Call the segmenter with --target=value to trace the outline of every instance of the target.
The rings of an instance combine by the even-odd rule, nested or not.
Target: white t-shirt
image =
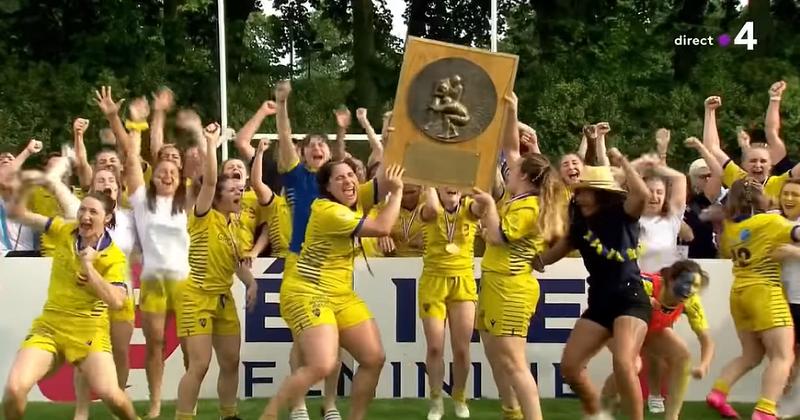
[[[17,251],[31,251],[37,249],[37,236],[33,230],[28,227],[14,221],[9,218],[5,203],[0,197],[0,206],[4,206],[2,210],[5,217],[5,229],[0,225],[0,252]],[[2,238],[3,232],[5,232],[8,237]],[[0,224],[4,221],[0,219]]]
[[[114,229],[110,231],[113,242],[129,259],[133,251],[138,249],[137,236],[136,227],[132,210],[118,208],[115,212],[115,217],[116,225]]]
[[[641,272],[652,273],[658,273],[660,269],[670,265],[679,260],[680,256],[678,249],[677,240],[681,225],[684,208],[679,211],[667,216],[642,216],[639,221],[641,230],[639,239],[643,247],[643,253],[639,258],[639,264]]]
[[[161,279],[175,281],[187,279],[190,271],[189,262],[189,247],[188,220],[186,212],[182,210],[176,214],[172,215],[172,198],[156,197],[155,206],[155,211],[151,212],[147,205],[146,189],[142,186],[132,193],[129,198],[133,210],[136,228],[142,249],[143,263],[141,280],[152,280]]]

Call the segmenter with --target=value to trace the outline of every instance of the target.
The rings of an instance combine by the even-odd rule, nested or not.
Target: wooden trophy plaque
[[[513,91],[518,61],[518,56],[497,53],[413,37],[408,37],[391,122],[394,129],[385,152],[385,165],[400,164],[405,167],[405,182],[429,186],[446,186],[469,192],[474,186],[489,192],[494,182],[506,113],[504,97]]]

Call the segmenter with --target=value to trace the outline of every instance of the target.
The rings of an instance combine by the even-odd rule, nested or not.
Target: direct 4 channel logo
[[[732,39],[729,33],[723,33],[716,35],[710,35],[702,37],[695,37],[684,34],[675,37],[673,45],[690,47],[695,46],[717,46],[725,48],[731,45],[736,46],[744,46],[748,51],[752,51],[758,43],[755,33],[754,25],[752,21],[746,21],[737,33]]]

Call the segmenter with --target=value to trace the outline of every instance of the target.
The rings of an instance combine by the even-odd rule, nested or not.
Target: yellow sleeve
[[[767,181],[764,187],[764,193],[772,200],[776,203],[778,203],[780,197],[781,191],[787,180],[792,176],[790,175],[791,171],[775,176],[770,176]]]
[[[188,229],[191,230],[201,229],[207,222],[212,211],[216,211],[213,208],[208,210],[204,215],[198,216],[196,213],[196,208],[192,206],[192,210],[188,216]]]
[[[471,210],[471,207],[474,201],[471,197],[466,197],[464,200],[464,204],[461,210],[463,217],[468,220],[473,221],[477,221],[480,219],[474,215]]]
[[[318,200],[312,210],[312,216],[317,216],[319,225],[325,227],[326,233],[335,236],[349,236],[354,234],[363,224],[364,218],[344,205],[326,200]]]
[[[143,161],[142,160],[143,172],[143,177],[145,185],[149,185],[153,175],[153,166],[148,163],[149,162]]]
[[[709,328],[704,309],[699,295],[694,294],[685,301],[684,306],[684,313],[687,317],[691,328],[695,334],[699,334],[705,331]]]
[[[723,175],[722,179],[723,183],[726,187],[730,188],[733,183],[738,180],[746,177],[747,175],[745,171],[731,159],[724,166]]]
[[[377,179],[373,177],[373,179],[359,185],[358,194],[358,203],[362,206],[364,213],[368,213],[378,202],[378,196]]]
[[[538,206],[526,205],[521,201],[513,202],[504,216],[500,219],[500,226],[501,232],[506,242],[514,242],[526,236],[532,231],[536,229],[537,218],[539,213]],[[519,203],[524,205],[517,205]]]
[[[770,231],[774,233],[774,238],[777,243],[790,243],[794,242],[792,238],[792,233],[794,229],[800,225],[799,225],[788,220],[780,214],[764,214],[762,216]]]
[[[46,225],[44,235],[45,235],[51,238],[55,238],[66,235],[70,235],[72,231],[76,229],[77,225],[77,221],[67,221],[59,216],[57,216],[50,219]]]

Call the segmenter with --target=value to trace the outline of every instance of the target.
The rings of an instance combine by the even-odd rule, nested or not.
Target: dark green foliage
[[[500,2],[501,50],[521,56],[516,89],[520,99],[521,119],[538,130],[544,151],[555,154],[576,149],[582,124],[608,120],[612,127],[609,146],[619,146],[630,155],[654,149],[654,130],[663,126],[673,129],[672,162],[679,167],[696,157],[681,146],[684,137],[702,135],[702,104],[705,97],[716,93],[724,97],[719,117],[721,136],[735,155],[735,127],[762,128],[769,84],[784,78],[790,84],[782,105],[782,135],[792,149],[800,124],[800,77],[800,6],[796,0],[751,0],[751,8],[742,10],[738,0],[517,0]],[[20,149],[30,136],[43,140],[51,151],[70,138],[71,119],[81,115],[93,121],[88,138],[90,150],[97,147],[97,131],[106,125],[92,100],[95,87],[110,83],[117,98],[148,94],[165,83],[174,89],[180,106],[195,107],[206,122],[219,118],[216,0],[0,0],[0,147]],[[402,56],[402,41],[391,34],[391,16],[385,0],[269,0],[280,15],[262,15],[260,0],[226,1],[230,125],[238,129],[266,98],[277,80],[293,78],[294,92],[291,104],[294,132],[334,131],[333,109],[341,105],[369,107],[371,122],[379,129],[381,111],[390,109]],[[489,47],[489,0],[406,0],[409,34],[480,47]],[[677,35],[715,36],[727,31],[733,37],[746,20],[754,21],[759,42],[754,52],[740,47],[676,47],[672,41]],[[261,131],[274,131],[274,121],[268,120]]]

